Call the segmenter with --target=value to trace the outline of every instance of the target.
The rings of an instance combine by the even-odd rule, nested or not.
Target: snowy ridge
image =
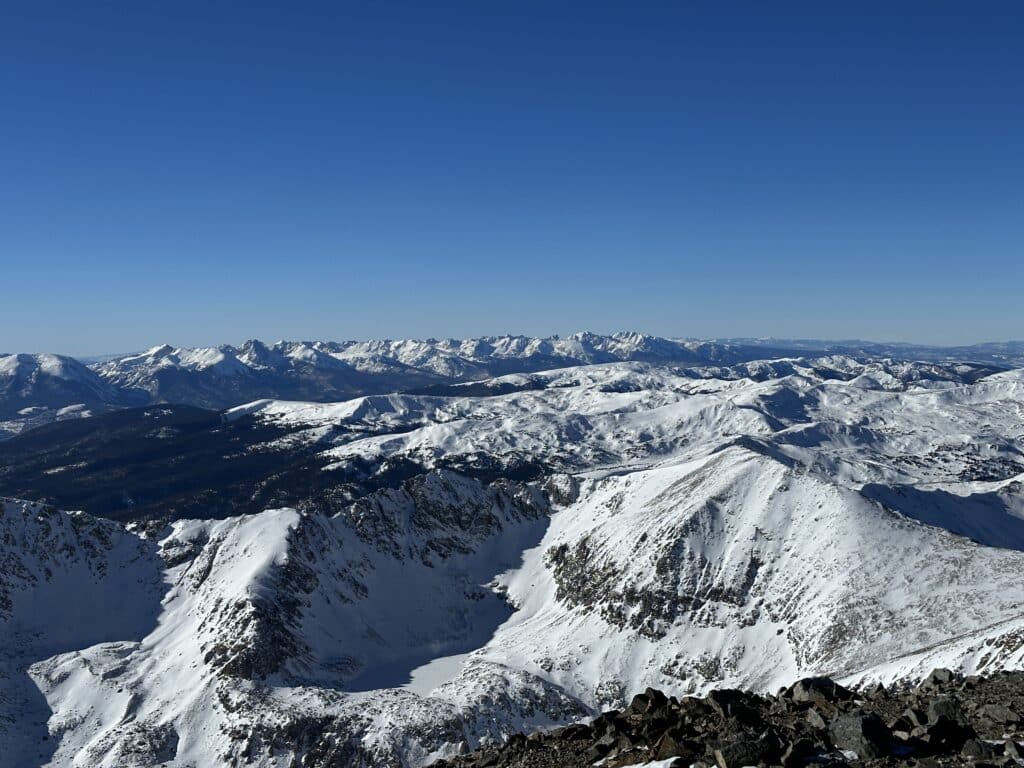
[[[240,346],[193,348],[159,345],[140,354],[114,358],[94,366],[98,373],[110,382],[133,387],[149,388],[155,372],[171,370],[206,372],[221,378],[269,371],[294,373],[314,368],[393,376],[397,382],[391,390],[402,390],[402,375],[425,374],[439,382],[477,380],[495,375],[601,363],[635,361],[658,363],[731,365],[752,360],[777,359],[783,351],[794,357],[813,357],[822,352],[864,358],[920,359],[927,350],[931,360],[951,359],[1006,365],[1024,361],[1024,343],[957,348],[944,355],[942,348],[906,347],[859,342],[831,343],[738,340],[714,341],[672,339],[631,332],[602,335],[582,331],[566,337],[501,336],[472,339],[379,340],[334,342],[326,341],[282,341],[269,345],[253,339]],[[913,350],[917,357],[910,357],[905,350]]]
[[[511,613],[503,601],[484,586],[497,572],[517,565],[522,551],[540,539],[547,522],[547,506],[537,491],[500,481],[489,487],[447,473],[431,473],[355,503],[344,515],[329,519],[282,509],[224,521],[177,521],[158,543],[167,585],[160,615],[140,641],[109,643],[59,655],[34,665],[30,672],[53,710],[49,730],[62,736],[54,765],[150,765],[173,759],[183,765],[210,764],[211,755],[238,754],[277,732],[285,721],[319,720],[329,714],[338,720],[345,748],[370,760],[393,753],[402,734],[366,730],[365,715],[376,699],[373,688],[404,683],[412,670],[440,655],[473,650]],[[583,712],[573,700],[547,693],[541,680],[516,685],[502,678],[501,686],[524,691],[509,697],[525,706],[531,697],[552,696],[554,715],[539,718],[538,723],[552,723],[565,711],[577,716]],[[448,733],[462,737],[462,718],[453,704],[449,708]],[[442,747],[448,740],[427,733],[423,755]],[[408,710],[416,694],[397,691],[393,701]],[[436,729],[434,706],[412,707]],[[386,720],[397,715],[389,708],[379,715]]]
[[[163,569],[163,600],[147,627],[31,655],[30,674],[47,701],[53,765],[281,765],[300,757],[305,765],[414,766],[523,729],[577,719],[614,704],[649,685],[674,693],[703,692],[720,685],[772,689],[806,674],[825,673],[856,683],[914,679],[938,664],[983,672],[1024,663],[1024,371],[988,375],[964,364],[863,361],[837,356],[677,368],[635,361],[509,375],[438,395],[373,395],[333,404],[262,400],[227,413],[301,427],[288,440],[314,446],[340,488],[355,475],[396,479],[378,490],[336,505],[336,516],[286,509],[217,521],[178,521],[160,531],[118,534],[144,554],[122,568],[127,581]]]
[[[45,763],[52,746],[46,742],[49,708],[25,671],[34,662],[56,654],[108,641],[141,638],[153,623],[158,612],[162,581],[154,548],[116,524],[78,513],[62,513],[44,505],[0,499],[0,744],[0,765],[20,766]]]
[[[628,332],[603,335],[583,332],[564,337],[495,336],[461,340],[453,339],[346,341],[281,341],[270,345],[253,339],[239,346],[179,347],[163,344],[139,353],[99,358],[87,367],[69,358],[52,355],[0,355],[0,438],[76,414],[85,415],[128,406],[167,403],[222,409],[265,398],[333,402],[362,395],[444,389],[459,382],[481,382],[496,376],[587,365],[630,361],[683,366],[715,366],[706,375],[729,375],[729,367],[752,361],[812,358],[828,354],[861,360],[934,360],[933,368],[958,360],[965,375],[977,375],[1024,364],[1024,342],[1011,342],[950,349],[862,342],[826,342],[771,340],[681,340]],[[779,362],[759,365],[764,375]]]

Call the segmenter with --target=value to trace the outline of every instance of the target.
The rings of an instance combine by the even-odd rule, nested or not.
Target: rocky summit
[[[641,766],[647,768],[774,766],[921,766],[1024,766],[1024,672],[1001,672],[988,677],[960,675],[946,669],[937,669],[915,686],[888,689],[879,684],[853,691],[826,677],[805,678],[771,696],[733,689],[713,690],[703,697],[671,697],[651,688],[633,697],[628,707],[606,711],[589,722],[509,737],[505,743],[434,763],[433,768],[565,768]]]

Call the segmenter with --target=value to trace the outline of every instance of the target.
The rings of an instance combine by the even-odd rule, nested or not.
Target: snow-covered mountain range
[[[305,765],[416,766],[519,730],[580,719],[650,686],[679,694],[728,685],[770,690],[808,673],[828,673],[851,684],[913,679],[940,665],[984,672],[1024,663],[1024,371],[998,369],[993,360],[900,362],[835,355],[740,361],[602,361],[492,376],[486,370],[420,393],[376,394],[330,403],[259,399],[191,428],[160,407],[92,417],[92,435],[68,441],[78,422],[32,430],[3,444],[27,457],[15,477],[0,474],[0,489],[36,490],[57,504],[88,498],[85,513],[64,512],[29,501],[7,501],[0,521],[0,742],[0,765],[121,766]],[[176,483],[190,454],[220,466],[252,513],[183,516]],[[288,471],[291,505],[265,509],[260,491],[276,482]],[[130,459],[163,461],[153,479],[115,472]],[[110,485],[103,497],[56,481],[77,474]],[[94,370],[102,381],[133,389],[124,366]],[[100,509],[128,522],[124,526],[86,514]]]
[[[1024,365],[1024,342],[943,348],[852,341],[842,342],[760,339],[709,341],[669,339],[636,333],[605,335],[579,333],[566,337],[533,338],[522,336],[487,337],[467,340],[401,340],[330,342],[278,342],[270,345],[253,339],[240,346],[193,348],[159,345],[141,353],[101,359],[87,366],[70,358],[54,355],[0,355],[0,438],[49,422],[135,405],[173,403],[220,409],[263,398],[333,402],[361,395],[417,391],[514,373],[532,372],[586,364],[632,361],[686,365],[730,365],[760,359],[837,354],[865,358],[971,362],[1004,368]]]

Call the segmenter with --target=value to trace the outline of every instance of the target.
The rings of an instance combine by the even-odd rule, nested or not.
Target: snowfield
[[[241,517],[124,527],[24,502],[7,502],[0,523],[0,646],[6,663],[0,683],[1,766],[144,766],[286,765],[417,766],[520,730],[586,718],[650,685],[678,695],[727,686],[772,690],[804,675],[823,672],[853,684],[918,678],[938,665],[978,672],[1023,666],[1024,647],[1024,369],[997,373],[964,363],[865,362],[838,355],[694,367],[621,361],[507,375],[432,395],[375,395],[329,404],[260,400],[226,412],[299,427],[286,440],[316,446],[331,476],[382,482],[329,518],[313,509],[278,509]],[[410,344],[399,351],[408,365],[425,349]],[[369,344],[358,355],[382,352]]]

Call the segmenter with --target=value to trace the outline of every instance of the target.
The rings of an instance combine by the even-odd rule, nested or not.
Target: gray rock
[[[653,751],[653,755],[656,760],[664,760],[673,757],[696,757],[695,751],[687,741],[682,733],[672,730],[663,734],[654,747]]]
[[[723,689],[710,692],[706,698],[707,703],[723,718],[734,718],[741,723],[751,726],[759,726],[764,724],[754,705],[756,701],[752,695],[738,690]]]
[[[747,734],[740,734],[719,746],[714,752],[715,760],[721,768],[740,768],[761,763],[773,763],[779,759],[783,751],[783,745],[776,735],[768,730],[758,737],[752,738]]]
[[[854,693],[827,677],[817,677],[800,680],[787,690],[786,695],[795,702],[824,702],[835,704],[840,702],[851,701],[854,697]]]
[[[838,749],[855,751],[861,759],[882,757],[889,754],[892,738],[890,731],[880,717],[874,713],[850,712],[838,716],[829,726],[829,735],[832,742]]]
[[[864,694],[868,699],[873,700],[886,698],[888,696],[888,692],[886,688],[882,683],[879,682],[872,685],[865,690]]]
[[[805,738],[801,738],[793,742],[787,746],[781,758],[781,764],[786,768],[794,768],[798,766],[803,766],[807,763],[809,759],[815,757],[820,751],[818,745],[812,740]]]
[[[964,723],[962,709],[959,702],[955,698],[948,696],[940,696],[930,700],[927,710],[927,720],[929,724],[938,722],[941,718],[945,718],[953,722],[960,723]]]
[[[952,683],[956,677],[951,670],[943,668],[939,668],[934,670],[920,683],[919,688],[926,691],[932,691],[937,690]]]
[[[928,722],[928,717],[927,713],[917,708],[911,707],[903,711],[902,717],[908,721],[911,728],[925,726]]]
[[[807,722],[814,730],[819,731],[827,729],[827,724],[824,718],[815,709],[811,709],[807,711],[806,720]]]
[[[988,744],[975,738],[972,738],[965,741],[960,754],[963,756],[978,759],[986,759],[996,756],[995,750]]]
[[[1020,716],[1014,711],[1008,707],[998,704],[986,704],[977,711],[980,715],[998,723],[1009,724],[1015,724],[1021,721]]]
[[[618,744],[618,739],[616,735],[610,733],[606,733],[592,745],[588,751],[588,756],[594,761],[600,760],[610,753]]]

